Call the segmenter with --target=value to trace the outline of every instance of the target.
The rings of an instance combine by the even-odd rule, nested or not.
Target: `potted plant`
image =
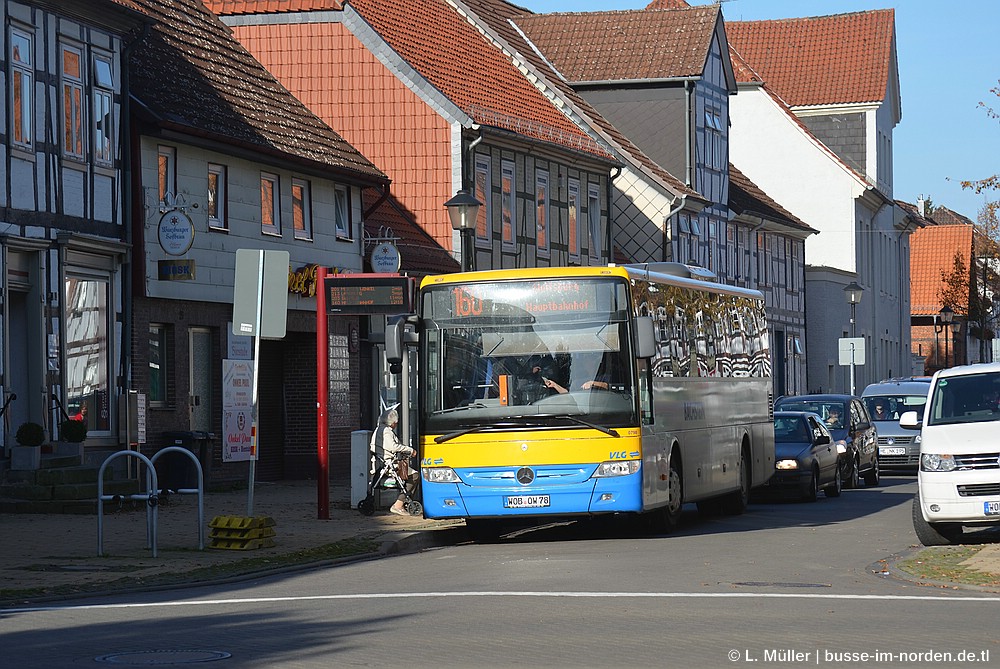
[[[83,453],[83,443],[87,436],[87,425],[85,421],[74,419],[68,419],[59,424],[59,441],[56,443],[55,450],[56,455],[69,456],[75,456],[80,457],[82,463]]]
[[[11,468],[15,470],[35,470],[40,467],[41,451],[41,445],[45,442],[46,438],[44,427],[38,423],[26,422],[20,425],[15,435],[15,439],[18,445],[12,448]]]

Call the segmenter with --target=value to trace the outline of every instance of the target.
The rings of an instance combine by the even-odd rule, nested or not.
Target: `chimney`
[[[920,216],[922,217],[926,217],[926,204],[924,198],[921,196],[919,196],[916,202],[916,207]]]

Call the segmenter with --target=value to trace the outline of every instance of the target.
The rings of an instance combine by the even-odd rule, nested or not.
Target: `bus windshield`
[[[439,434],[491,428],[565,427],[589,424],[605,429],[637,423],[627,288],[620,278],[561,278],[452,284],[425,288],[421,305],[422,327],[421,396],[423,434]]]

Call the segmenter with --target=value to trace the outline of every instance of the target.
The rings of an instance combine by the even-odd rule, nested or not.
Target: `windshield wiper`
[[[535,415],[517,415],[505,417],[505,420],[525,420],[541,418],[563,418],[592,429],[596,430],[618,439],[620,435],[616,430],[591,423],[571,414],[537,414]],[[480,425],[459,430],[444,435],[440,435],[434,438],[436,443],[443,443],[463,435],[488,429],[492,429],[498,427],[505,427],[504,423],[498,423],[489,425]]]
[[[430,415],[434,416],[472,409],[486,408],[486,405],[477,402],[469,404],[435,411],[430,414]]]

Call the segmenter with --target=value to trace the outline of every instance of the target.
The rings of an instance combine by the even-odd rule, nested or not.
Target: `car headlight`
[[[599,465],[593,476],[594,478],[625,476],[639,472],[641,462],[638,460],[631,460],[629,461],[608,461]]]
[[[847,445],[845,440],[839,440],[835,442],[836,449],[838,454],[845,454],[847,451]]]
[[[949,472],[954,470],[956,466],[955,460],[953,456],[949,454],[939,454],[927,453],[921,455],[921,470],[929,472]]]
[[[793,459],[785,459],[776,461],[775,466],[777,470],[793,470],[798,469],[799,465],[798,461]]]
[[[434,468],[422,468],[422,478],[429,483],[459,483],[461,480],[455,471],[449,467],[436,467]]]

